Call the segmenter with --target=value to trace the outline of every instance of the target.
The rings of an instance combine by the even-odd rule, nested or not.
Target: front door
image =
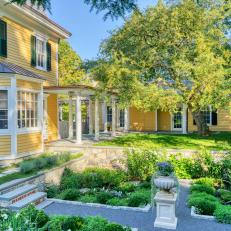
[[[175,131],[182,131],[182,113],[180,109],[178,112],[173,113],[172,118],[172,130]]]

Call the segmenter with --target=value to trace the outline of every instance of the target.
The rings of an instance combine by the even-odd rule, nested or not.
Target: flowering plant
[[[161,162],[157,163],[157,169],[158,167],[157,175],[162,176],[173,176],[174,171],[174,167],[168,162]]]

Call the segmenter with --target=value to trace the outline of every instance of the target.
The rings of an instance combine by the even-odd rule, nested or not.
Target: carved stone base
[[[175,215],[175,207],[177,196],[177,195],[175,192],[174,194],[161,191],[156,194],[155,198],[157,210],[157,215],[156,219],[154,223],[154,227],[169,229],[173,229],[175,230],[177,226],[177,219]]]

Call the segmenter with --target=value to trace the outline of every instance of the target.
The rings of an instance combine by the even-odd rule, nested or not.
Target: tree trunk
[[[194,121],[195,120],[198,131],[198,134],[201,136],[205,136],[209,135],[209,128],[207,124],[203,115],[203,112],[199,111],[198,112],[194,112],[192,113],[193,117]]]

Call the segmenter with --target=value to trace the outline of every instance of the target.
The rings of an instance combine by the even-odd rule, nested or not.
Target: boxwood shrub
[[[190,187],[190,191],[191,193],[198,192],[204,192],[208,194],[213,195],[215,194],[215,188],[212,187],[207,185],[197,184],[195,184]]]
[[[218,207],[217,205],[216,211],[215,209],[214,215],[217,221],[223,223],[231,224],[231,206],[225,205],[227,206],[223,205],[219,205]]]

